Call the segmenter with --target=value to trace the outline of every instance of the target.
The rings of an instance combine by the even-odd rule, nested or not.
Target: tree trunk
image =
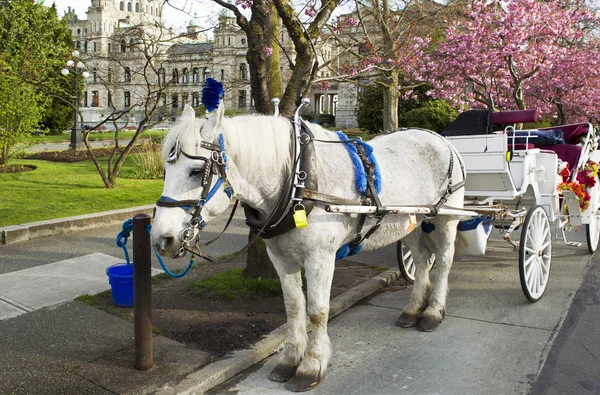
[[[279,32],[279,19],[273,9],[267,16],[264,1],[254,0],[252,8],[252,15],[250,23],[251,33],[247,34],[248,42],[247,58],[250,70],[252,94],[255,102],[256,112],[263,114],[270,114],[270,85],[274,59],[277,59],[275,66],[280,81],[279,66],[279,47],[270,45],[275,31]],[[246,266],[242,274],[246,277],[276,278],[277,274],[272,263],[269,259],[264,241],[259,237],[248,247]],[[266,55],[266,45],[274,49],[270,59]],[[256,237],[256,233],[249,231],[248,242]],[[265,26],[264,20],[269,20],[269,26]]]
[[[262,114],[269,114],[270,102],[268,95],[267,76],[267,60],[265,46],[265,35],[268,28],[264,23],[269,17],[266,12],[265,5],[263,0],[254,0],[252,7],[252,12],[249,29],[247,32],[248,48],[246,56],[249,66],[250,72],[251,94],[254,100],[256,111]]]
[[[278,15],[276,9],[272,6],[269,13],[269,24],[270,28],[268,37],[267,38],[267,46],[272,49],[272,53],[267,63],[267,78],[268,90],[270,98],[277,98],[281,99],[283,94],[283,85],[279,59],[280,53],[280,49],[278,40],[281,34],[281,20]]]
[[[267,254],[265,242],[259,237],[248,247],[246,267],[243,271],[243,276],[255,278],[273,278],[277,277],[277,273]],[[248,238],[249,242],[256,237],[256,233],[250,231]]]
[[[558,125],[565,125],[569,122],[568,121],[565,110],[564,109],[564,105],[560,102],[556,101],[558,102],[555,102],[557,108],[558,118]]]
[[[399,73],[396,71],[392,71],[386,74],[383,81],[385,81],[383,93],[384,93],[383,102],[383,130],[394,130],[398,128],[398,113],[399,93],[398,89]]]

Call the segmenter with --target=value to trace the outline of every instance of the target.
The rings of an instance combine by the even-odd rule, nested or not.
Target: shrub
[[[365,87],[364,91],[358,95],[358,105],[356,109],[356,115],[359,128],[367,130],[371,133],[377,133],[381,131],[383,126],[383,93],[382,88],[377,85],[370,85]]]
[[[156,151],[154,144],[143,144],[139,146],[137,155],[132,156],[132,159],[135,165],[131,173],[131,178],[140,179],[162,179],[163,175],[163,165],[160,151]]]
[[[421,107],[415,108],[404,113],[399,114],[399,127],[418,127],[428,129],[439,133],[449,125],[457,117],[458,113],[456,109],[452,108],[448,102],[444,100],[432,100],[427,102]]]

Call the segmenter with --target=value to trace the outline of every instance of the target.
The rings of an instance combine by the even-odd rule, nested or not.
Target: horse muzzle
[[[159,236],[157,240],[153,240],[153,246],[156,250],[157,253],[161,256],[169,256],[172,258],[179,258],[185,254],[185,250],[181,247],[181,243],[178,239],[176,235],[172,233],[168,233]],[[183,254],[181,253],[183,250]]]

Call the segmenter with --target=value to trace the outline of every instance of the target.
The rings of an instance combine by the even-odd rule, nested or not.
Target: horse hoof
[[[413,327],[416,326],[419,321],[420,317],[419,316],[410,314],[403,312],[399,318],[397,322],[397,326],[405,328]]]
[[[302,392],[310,390],[316,387],[319,383],[319,378],[318,374],[311,375],[299,374],[295,374],[286,384],[286,388],[293,392]]]
[[[430,332],[434,331],[438,328],[442,321],[427,316],[423,316],[419,321],[417,328],[418,330],[426,332]]]
[[[290,380],[295,375],[297,368],[296,366],[286,365],[277,365],[272,371],[269,376],[269,379],[276,382],[286,382]]]

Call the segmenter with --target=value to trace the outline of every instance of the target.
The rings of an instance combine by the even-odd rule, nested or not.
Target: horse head
[[[202,119],[196,119],[194,111],[190,106],[186,105],[179,124],[170,131],[165,138],[162,149],[165,173],[163,194],[158,201],[152,231],[152,244],[160,255],[178,258],[184,256],[187,248],[193,248],[202,230],[210,220],[225,211],[229,204],[231,193],[226,177],[226,159],[221,132],[223,127],[224,115],[223,104]]]

